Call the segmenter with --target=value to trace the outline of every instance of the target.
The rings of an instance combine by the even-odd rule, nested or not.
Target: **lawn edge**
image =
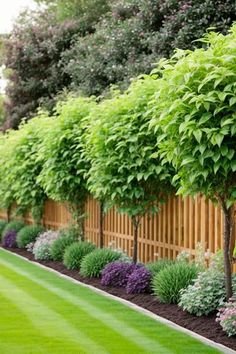
[[[222,353],[227,354],[235,354],[236,351],[227,347],[222,344],[213,341],[203,336],[181,326],[165,318],[155,314],[150,311],[139,306],[129,301],[108,293],[105,291],[88,284],[86,284],[67,275],[63,274],[58,271],[39,263],[33,261],[23,256],[0,247],[1,250],[12,255],[22,259],[41,268],[56,274],[61,277],[81,286],[85,287],[108,298],[112,299],[121,303],[161,323],[166,325],[171,328],[184,333],[202,342],[203,343],[221,351]]]

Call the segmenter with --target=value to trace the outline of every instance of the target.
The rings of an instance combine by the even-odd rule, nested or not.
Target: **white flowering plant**
[[[52,231],[50,230],[41,234],[37,239],[33,247],[33,253],[35,257],[36,260],[48,260],[52,259],[50,249],[51,251],[51,247],[54,241],[60,237],[60,233],[56,231]]]

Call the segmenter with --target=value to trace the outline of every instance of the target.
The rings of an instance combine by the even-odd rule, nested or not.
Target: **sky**
[[[28,7],[32,9],[34,9],[36,6],[33,0],[7,0],[3,1],[4,0],[0,1],[0,33],[8,33],[11,31],[13,22],[14,20],[21,11]],[[0,94],[5,92],[6,80],[3,79],[2,74],[2,69],[0,66]]]
[[[0,33],[7,33],[11,31],[12,27],[12,23],[14,19],[15,18],[16,18],[20,11],[25,9],[26,7],[35,8],[36,6],[33,0],[7,0],[3,1],[0,1]]]

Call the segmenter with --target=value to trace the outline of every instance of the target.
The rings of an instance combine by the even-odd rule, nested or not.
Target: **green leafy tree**
[[[148,129],[149,121],[146,114],[147,105],[150,98],[156,90],[157,86],[157,81],[151,77],[145,77],[134,82],[131,86],[128,91],[121,95],[117,94],[114,98],[101,102],[92,112],[90,118],[92,122],[88,132],[87,142],[91,166],[89,173],[88,188],[95,197],[99,199],[109,200],[112,204],[118,206],[119,210],[126,213],[131,217],[134,228],[134,244],[133,261],[137,263],[138,253],[138,230],[140,223],[141,217],[147,213],[154,213],[158,211],[157,203],[162,201],[167,193],[171,190],[170,181],[170,170],[166,165],[162,165],[159,155],[156,152],[156,139],[155,134]]]
[[[86,118],[90,112],[91,108],[95,106],[95,101],[91,98],[77,98],[69,97],[65,102],[58,103],[55,114],[51,119],[53,122],[53,128],[46,133],[39,149],[38,158],[43,167],[39,175],[37,180],[43,188],[46,194],[55,201],[63,202],[67,202],[76,219],[81,226],[83,233],[84,205],[88,192],[87,193],[85,173],[88,171],[88,164],[84,152],[84,144],[83,140],[87,125]]]
[[[226,36],[214,33],[210,33],[202,40],[208,49],[198,49],[194,51],[179,51],[169,60],[161,62],[158,71],[161,76],[159,80],[159,89],[150,112],[153,117],[151,126],[156,127],[157,131],[162,127],[163,133],[157,140],[159,147],[168,160],[172,162],[177,171],[174,180],[180,184],[179,193],[186,195],[193,195],[201,193],[214,202],[218,202],[221,206],[224,214],[224,259],[227,299],[232,295],[231,278],[231,255],[230,246],[233,222],[233,204],[236,198],[236,153],[235,149],[236,139],[236,64],[235,60],[236,50],[236,26],[234,25],[230,33]]]
[[[2,162],[0,165],[1,185],[5,185],[1,189],[1,194],[5,194],[3,197],[3,203],[9,206],[15,202],[22,213],[27,210],[31,210],[35,221],[39,223],[43,212],[43,208],[46,195],[37,181],[37,179],[42,167],[37,158],[39,143],[40,143],[45,132],[49,127],[51,123],[50,119],[45,118],[45,114],[42,113],[37,117],[33,119],[27,124],[23,123],[20,127],[18,131],[9,131],[4,137],[4,146],[1,155]]]

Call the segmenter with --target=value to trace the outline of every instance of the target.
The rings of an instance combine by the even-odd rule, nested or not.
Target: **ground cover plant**
[[[151,272],[143,266],[141,266],[134,270],[129,277],[127,282],[126,291],[129,294],[148,293],[151,289]]]
[[[95,250],[96,246],[93,244],[89,242],[73,242],[72,244],[66,247],[63,258],[63,262],[65,266],[69,269],[79,269],[83,258],[88,254]]]
[[[168,327],[115,301],[103,296],[39,267],[3,250],[0,250],[1,283],[0,306],[1,317],[0,322],[0,330],[2,334],[2,339],[0,343],[0,351],[5,354],[35,352],[47,354],[64,354],[65,352],[73,354],[84,353],[138,353],[148,354],[152,352],[167,354],[181,354],[186,347],[193,353],[211,354],[219,352],[215,349],[211,348],[191,337]],[[17,294],[14,298],[11,294]]]
[[[44,231],[44,227],[43,227],[39,225],[29,225],[31,226],[26,226],[24,227],[18,232],[16,240],[18,248],[26,248],[27,245],[32,242],[35,242],[36,238]]]

